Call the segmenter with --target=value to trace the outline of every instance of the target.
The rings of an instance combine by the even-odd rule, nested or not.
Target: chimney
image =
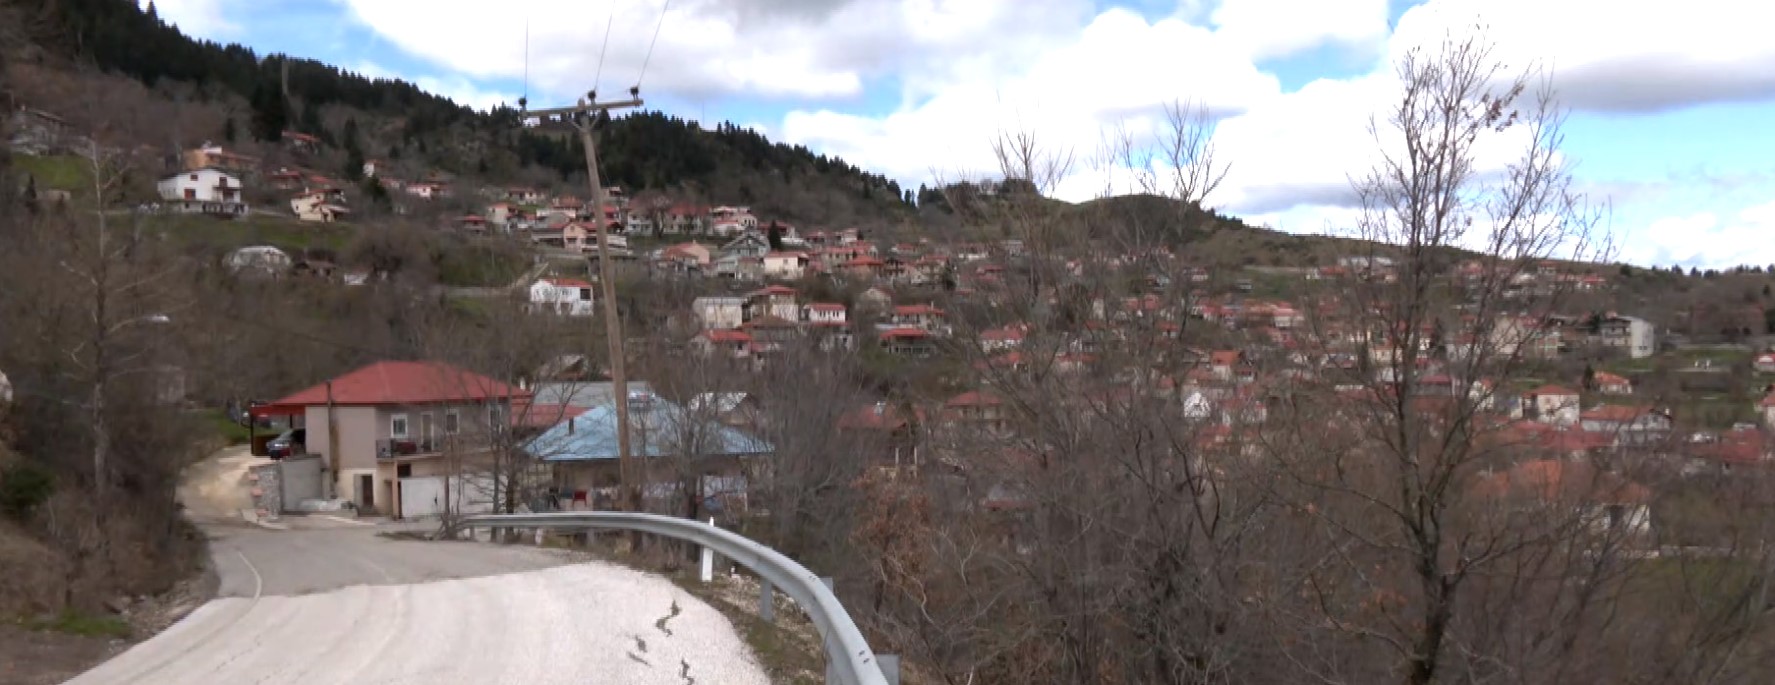
[[[569,417],[567,424],[567,433],[570,435],[574,434],[575,430],[575,418]]]

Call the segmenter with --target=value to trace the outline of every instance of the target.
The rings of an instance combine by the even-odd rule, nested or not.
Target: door
[[[422,446],[420,451],[425,452],[433,451],[435,448],[433,415],[429,412],[421,413],[420,438]]]
[[[375,511],[374,482],[374,478],[373,474],[359,474],[358,479],[357,488],[360,505],[360,509],[366,511]]]

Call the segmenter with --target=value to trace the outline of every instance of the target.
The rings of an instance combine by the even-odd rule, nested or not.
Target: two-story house
[[[257,170],[260,162],[256,157],[229,152],[222,147],[206,141],[203,145],[196,148],[182,151],[181,158],[183,168],[189,171],[205,169],[216,169],[236,174],[247,174]]]
[[[244,201],[242,183],[238,177],[218,168],[208,167],[172,174],[162,178],[157,185],[158,193],[172,211],[183,213],[198,213],[226,217],[243,217],[250,211]]]
[[[927,304],[898,305],[892,309],[890,321],[893,326],[915,328],[935,333],[948,333],[948,327],[946,314],[943,310]]]
[[[1652,356],[1656,350],[1655,327],[1650,322],[1636,317],[1615,315],[1611,315],[1601,318],[1598,333],[1602,344],[1607,347],[1624,349],[1629,356],[1636,359]]]
[[[692,303],[692,312],[705,330],[722,330],[738,328],[745,320],[747,298],[728,296],[706,296],[696,298]]]
[[[549,313],[567,316],[591,316],[594,310],[593,283],[578,279],[556,278],[542,278],[533,283],[529,290],[529,302],[531,312]]]
[[[762,256],[762,268],[764,277],[786,280],[793,280],[801,278],[809,265],[810,259],[807,253],[799,251],[787,251],[783,252],[769,252]]]
[[[359,510],[401,515],[401,479],[437,476],[449,477],[486,470],[494,448],[509,429],[513,402],[529,402],[530,393],[507,383],[439,362],[385,361],[366,366],[253,409],[255,416],[290,416],[294,424],[307,430],[306,450],[322,457],[324,490],[354,503]]]
[[[750,293],[746,296],[745,319],[749,320],[766,316],[773,316],[790,321],[800,320],[801,308],[797,300],[797,292],[792,288],[786,286],[772,285]]]
[[[315,190],[296,195],[290,201],[292,211],[299,220],[317,222],[335,222],[349,215],[350,210],[332,199],[332,194],[325,190]]]
[[[822,326],[843,325],[847,323],[847,311],[845,305],[838,303],[809,303],[801,307],[801,321],[811,325]]]

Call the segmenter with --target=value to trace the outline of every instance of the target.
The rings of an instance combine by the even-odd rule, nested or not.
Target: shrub
[[[28,517],[35,508],[47,500],[54,491],[54,475],[43,467],[32,462],[20,461],[0,471],[0,514],[21,522]]]

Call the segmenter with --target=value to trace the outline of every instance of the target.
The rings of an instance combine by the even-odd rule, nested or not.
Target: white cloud
[[[1279,94],[1279,82],[1240,57],[1210,31],[1172,18],[1151,23],[1130,11],[1111,10],[1098,15],[1071,40],[1056,45],[1018,71],[957,83],[933,96],[882,117],[861,116],[829,110],[789,112],[781,130],[787,141],[819,147],[901,179],[926,179],[934,168],[950,175],[994,171],[989,141],[1000,131],[1033,130],[1055,149],[1070,149],[1079,157],[1092,155],[1105,122],[1128,118],[1134,125],[1156,113],[1163,103],[1182,98],[1198,98],[1215,111],[1239,111]]]
[[[627,88],[647,69],[645,90],[661,89],[688,98],[729,95],[753,97],[848,98],[861,94],[866,79],[895,74],[927,91],[951,72],[966,72],[1033,55],[1059,31],[1076,27],[1076,19],[1089,5],[1083,0],[1054,0],[1037,11],[1017,0],[851,0],[756,3],[739,0],[679,0],[662,16],[662,0],[613,0],[614,4],[572,0],[527,0],[491,4],[474,0],[343,0],[358,19],[404,50],[475,78],[518,78],[526,72],[525,24],[529,32],[528,70],[532,88],[559,96],[580,94],[597,82],[604,88]],[[659,35],[652,59],[646,58],[657,27]],[[982,38],[992,38],[992,50],[982,49]]]
[[[465,105],[477,110],[485,111],[499,105],[514,106],[520,95],[491,89],[486,89],[465,78],[458,76],[423,76],[413,77],[403,76],[372,62],[360,62],[349,69],[368,78],[397,79],[405,80],[428,92],[446,97],[459,104]]]
[[[1775,5],[1737,0],[1697,0],[1677,6],[1651,0],[1436,0],[1403,13],[1393,39],[1395,53],[1408,46],[1438,41],[1450,31],[1462,33],[1483,25],[1497,45],[1494,55],[1515,70],[1538,64],[1552,71],[1561,102],[1575,109],[1632,112],[1655,111],[1706,102],[1747,100],[1775,96],[1775,42],[1767,39],[1767,27],[1775,23]]]
[[[227,0],[142,0],[138,6],[145,8],[152,3],[160,19],[176,26],[187,35],[213,39],[230,36],[239,31],[239,25],[224,18],[222,5]]]
[[[1667,266],[1673,264],[1706,268],[1726,268],[1742,264],[1757,265],[1775,264],[1775,243],[1767,239],[1775,233],[1775,200],[1748,207],[1726,217],[1708,211],[1660,218],[1631,233],[1634,239],[1625,245],[1622,256],[1624,261],[1645,265]]]
[[[1088,0],[1054,0],[1037,4],[1010,0],[673,0],[644,86],[695,102],[787,101],[795,110],[754,127],[910,183],[994,170],[989,140],[1002,130],[1034,130],[1052,147],[1073,150],[1080,172],[1060,185],[1060,196],[1077,199],[1096,195],[1114,170],[1091,162],[1105,128],[1120,122],[1137,136],[1152,136],[1160,103],[1200,97],[1221,116],[1216,142],[1233,171],[1212,204],[1284,230],[1316,232],[1351,222],[1349,177],[1369,167],[1377,154],[1366,123],[1398,93],[1389,64],[1407,49],[1483,24],[1500,58],[1515,70],[1537,63],[1553,70],[1561,101],[1582,111],[1645,112],[1711,102],[1775,97],[1775,44],[1758,34],[1775,19],[1775,6],[1731,0],[1700,0],[1680,10],[1643,0],[1434,0],[1407,10],[1389,35],[1383,0],[1181,0],[1170,18],[1148,20],[1128,10],[1096,11]],[[513,97],[476,87],[488,79],[514,79],[525,73],[525,18],[530,19],[529,87],[535,99],[573,97],[591,86],[608,17],[615,17],[600,81],[604,89],[627,87],[639,72],[664,0],[615,0],[615,6],[578,0],[529,0],[492,4],[469,0],[337,0],[390,43],[463,77],[418,82],[480,106]],[[1325,47],[1376,60],[1374,74],[1316,81],[1290,93],[1254,64],[1307,55]],[[864,89],[897,84],[900,103],[889,112],[858,113],[854,105]],[[1701,225],[1693,215],[1642,229],[1660,235]],[[1482,151],[1482,170],[1501,170],[1508,151],[1493,145]],[[1721,232],[1744,223],[1737,215],[1711,218]],[[1683,251],[1683,242],[1654,238],[1674,254]],[[210,7],[220,0],[183,0]]]
[[[1280,58],[1324,45],[1354,47],[1366,53],[1374,52],[1388,34],[1388,10],[1386,0],[1224,0],[1211,12],[1210,19],[1219,35],[1230,43],[1240,47],[1245,55],[1254,60]]]

